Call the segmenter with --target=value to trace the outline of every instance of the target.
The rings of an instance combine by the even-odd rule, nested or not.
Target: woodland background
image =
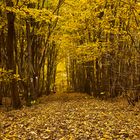
[[[135,105],[140,96],[140,0],[79,0],[46,0],[1,0],[0,3],[0,105],[6,97],[11,99],[12,105],[15,108],[20,108],[24,99],[26,105],[30,106],[34,102],[42,95],[48,95],[57,92],[79,92],[87,93],[97,98],[107,99],[119,97],[123,97],[127,99],[129,104]]]

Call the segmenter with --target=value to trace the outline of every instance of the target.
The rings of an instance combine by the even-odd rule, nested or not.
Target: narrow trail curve
[[[70,94],[65,94],[61,95],[57,94],[46,97],[45,96],[40,99],[40,103],[31,107],[31,108],[26,107],[21,110],[15,110],[8,112],[0,112],[0,140],[60,140],[107,140],[105,139],[112,140],[121,140],[125,139],[130,140],[136,140],[140,139],[140,114],[137,110],[119,102],[113,102],[102,101],[96,100],[84,94],[74,93]]]

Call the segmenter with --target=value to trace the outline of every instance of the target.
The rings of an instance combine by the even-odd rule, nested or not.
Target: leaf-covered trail
[[[52,95],[49,97],[44,97],[40,99],[41,103],[35,105],[30,108],[26,107],[20,110],[15,110],[8,112],[0,112],[0,140],[60,140],[127,140],[140,140],[140,112],[135,108],[130,107],[127,105],[120,102],[109,102],[96,100],[91,98],[91,97],[79,94],[74,94],[68,95],[61,96],[57,95]]]

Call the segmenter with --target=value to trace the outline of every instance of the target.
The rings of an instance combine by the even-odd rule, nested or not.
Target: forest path
[[[140,113],[137,108],[133,108],[122,102],[118,102],[116,101],[112,102],[102,101],[96,100],[84,94],[78,94],[71,93],[73,94],[58,94],[40,98],[40,103],[35,105],[31,107],[25,107],[20,110],[15,110],[7,112],[0,112],[0,140],[126,140],[124,139],[131,140],[140,140]]]

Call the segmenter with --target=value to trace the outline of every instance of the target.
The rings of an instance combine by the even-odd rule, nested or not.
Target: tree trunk
[[[16,67],[14,57],[14,49],[15,33],[14,22],[15,18],[15,14],[13,12],[9,12],[7,13],[8,27],[7,43],[7,55],[8,59],[7,64],[7,69],[9,70],[13,70],[13,74],[17,73],[16,72]],[[10,84],[11,92],[12,104],[14,108],[19,108],[20,106],[20,101],[19,94],[17,90],[17,83],[15,79],[14,78]],[[13,6],[13,2],[10,0],[6,0],[6,4],[7,6],[11,7]]]

